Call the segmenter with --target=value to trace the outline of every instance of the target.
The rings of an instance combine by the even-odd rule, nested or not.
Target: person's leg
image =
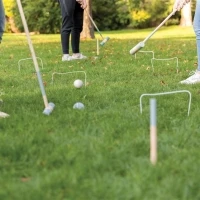
[[[4,30],[5,24],[5,17],[4,8],[2,0],[0,0],[0,42],[1,42]]]
[[[71,31],[73,27],[73,18],[75,7],[75,0],[59,0],[61,9],[62,19],[61,36],[62,51],[65,58],[67,58],[63,60],[70,60],[69,53],[69,44]]]
[[[74,22],[74,25],[72,29],[71,36],[71,40],[72,50],[73,52],[72,59],[83,59],[87,57],[85,56],[83,56],[80,52],[80,35],[82,31],[83,27],[83,18],[84,10],[82,9],[80,4],[76,2],[76,4],[73,18]]]
[[[0,0],[0,44],[1,42],[5,26],[5,15],[4,8],[2,0]],[[10,116],[8,114],[0,111],[0,118],[4,118]]]
[[[196,7],[194,19],[193,26],[196,36],[197,51],[198,63],[197,72],[196,70],[195,74],[184,80],[179,83],[186,84],[193,84],[200,83],[200,0],[197,0],[196,5]]]
[[[196,9],[194,18],[194,22],[193,25],[196,36],[197,50],[198,63],[198,67],[197,70],[200,71],[200,0],[197,0],[196,5]]]
[[[82,33],[83,25],[83,10],[80,6],[80,4],[76,2],[76,4],[73,18],[74,22],[74,26],[72,30],[71,39],[72,49],[73,53],[79,53],[80,37],[81,31]]]

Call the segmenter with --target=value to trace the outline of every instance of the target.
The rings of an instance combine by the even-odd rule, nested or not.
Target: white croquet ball
[[[75,109],[84,109],[84,104],[80,102],[78,102],[74,104],[73,107]]]
[[[83,85],[83,81],[79,79],[78,79],[74,81],[74,87],[79,88],[81,88]]]

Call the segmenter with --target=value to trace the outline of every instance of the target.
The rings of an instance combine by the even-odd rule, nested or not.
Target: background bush
[[[35,1],[29,0],[21,0],[25,15],[29,26],[29,30],[32,31],[43,33],[58,33],[60,30],[61,17],[59,3],[55,0],[37,0],[37,4]],[[13,10],[14,14],[15,23],[17,27],[21,32],[23,29],[20,16],[17,7],[16,2]]]
[[[144,28],[153,27],[159,24],[171,11],[174,0],[127,0],[104,0],[100,1],[96,0],[91,0],[92,4],[92,12],[93,18],[97,25],[100,30],[114,30],[128,28]],[[33,31],[43,33],[58,33],[60,30],[61,18],[60,9],[57,0],[39,0],[35,1],[27,0],[21,0],[27,20],[29,27],[30,31]],[[23,30],[21,21],[19,13],[17,8],[16,1],[12,0],[8,1],[4,0],[5,10],[6,8],[6,14],[8,21],[6,31],[9,32],[16,32],[16,30],[22,31]],[[181,12],[177,12],[167,23],[167,25],[174,25],[178,24],[181,16]],[[192,0],[192,15],[194,15],[195,9],[196,0]],[[17,29],[13,28],[15,24]],[[14,24],[12,23],[14,18]]]

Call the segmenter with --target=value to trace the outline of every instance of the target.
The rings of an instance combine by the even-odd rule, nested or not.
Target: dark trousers
[[[72,52],[75,53],[79,53],[80,35],[81,31],[82,33],[83,25],[83,9],[81,8],[79,3],[78,3],[74,0],[59,0],[61,9],[62,19],[61,35],[61,39],[63,54],[69,54],[69,48],[70,34],[71,36],[71,40]]]

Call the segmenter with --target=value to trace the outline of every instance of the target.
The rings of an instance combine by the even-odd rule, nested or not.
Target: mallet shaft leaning
[[[48,103],[47,97],[45,92],[44,85],[42,79],[42,77],[39,70],[39,66],[37,60],[37,59],[33,46],[30,36],[28,27],[24,13],[21,2],[21,0],[17,0],[17,3],[19,10],[23,25],[26,35],[28,42],[29,47],[33,61],[37,76],[37,77],[39,84],[43,99],[45,107],[44,111],[42,112],[46,115],[49,115],[52,111],[54,109],[55,105],[54,103]]]
[[[36,72],[38,79],[39,84],[43,98],[45,106],[46,107],[48,107],[48,103],[44,87],[42,80],[42,79],[39,69],[38,63],[37,61],[35,52],[33,47],[32,42],[30,38],[30,36],[27,23],[25,17],[21,3],[21,1],[19,0],[17,0],[17,2],[19,10],[23,24],[27,39],[29,46],[29,47],[31,54],[34,64]]]
[[[139,43],[130,50],[130,54],[132,54],[132,55],[139,51],[139,50],[145,46],[145,42],[150,39],[157,30],[164,25],[164,24],[171,16],[175,14],[176,10],[174,11],[173,11],[167,16],[168,17],[164,19],[159,26],[157,26],[153,32],[146,37],[143,41]]]
[[[103,40],[104,38],[101,33],[96,24],[89,13],[86,11],[91,21],[98,32],[102,38]]]
[[[165,24],[168,19],[172,17],[172,15],[174,15],[176,11],[172,11],[161,23],[160,25],[156,27],[154,31],[150,34],[148,34],[150,35],[146,37],[143,41],[144,43],[153,36],[155,32]]]

